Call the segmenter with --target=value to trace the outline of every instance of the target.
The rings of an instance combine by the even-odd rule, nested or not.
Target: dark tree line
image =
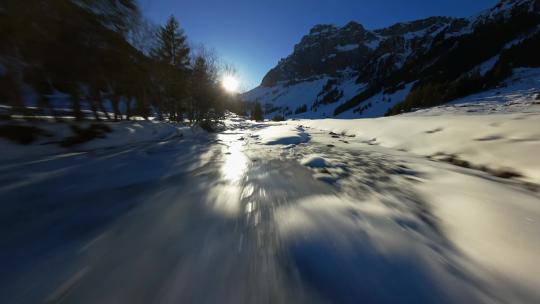
[[[235,97],[222,92],[218,82],[219,66],[216,58],[210,52],[190,50],[185,34],[175,18],[171,17],[164,26],[155,28],[143,19],[134,1],[85,0],[78,3],[64,0],[33,0],[29,1],[5,0],[0,6],[0,103],[9,105],[13,114],[33,115],[72,116],[79,120],[87,118],[119,120],[138,116],[146,119],[155,115],[158,119],[202,121],[219,119],[227,109],[240,111],[241,107]],[[70,106],[58,106],[59,95]],[[27,108],[29,99],[35,107]],[[95,8],[106,8],[103,12]]]

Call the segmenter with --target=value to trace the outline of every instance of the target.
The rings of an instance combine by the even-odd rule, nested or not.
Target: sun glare
[[[238,79],[233,76],[229,75],[227,76],[225,76],[222,80],[222,85],[225,90],[232,93],[237,92],[239,87],[239,83]]]

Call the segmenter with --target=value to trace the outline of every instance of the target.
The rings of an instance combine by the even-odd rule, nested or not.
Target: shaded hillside
[[[164,116],[176,120],[187,118],[199,120],[214,116],[223,110],[223,102],[218,103],[217,67],[201,55],[191,54],[189,48],[182,52],[184,66],[175,65],[159,54],[168,50],[148,47],[144,53],[133,47],[128,41],[141,22],[141,15],[134,0],[85,0],[68,1],[64,0],[33,0],[29,1],[7,0],[0,3],[0,104],[7,107],[9,114],[67,116],[82,119],[89,115],[97,119],[103,118],[128,119],[132,116],[148,117],[152,115]],[[146,43],[150,46],[162,44],[175,50],[180,48],[168,45],[162,38],[171,39],[177,42],[186,40],[177,24],[170,28],[158,28],[156,33],[147,33]],[[198,86],[189,85],[196,82]]]
[[[51,1],[7,1],[3,6],[0,30],[0,39],[2,39],[1,62],[6,70],[1,80],[1,98],[3,102],[22,110],[28,103],[52,111],[54,107],[50,96],[61,91],[70,95],[69,101],[72,105],[75,117],[80,117],[81,102],[100,107],[100,90],[128,98],[137,97],[136,113],[144,115],[149,112],[149,101],[142,96],[150,94],[147,59],[127,43],[120,33],[111,30],[103,25],[101,17],[69,1],[53,0]],[[109,15],[107,23],[114,22]],[[118,24],[122,23],[120,19],[116,19]]]

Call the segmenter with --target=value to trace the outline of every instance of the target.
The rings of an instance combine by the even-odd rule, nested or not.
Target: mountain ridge
[[[314,117],[324,117],[337,116],[347,111],[361,112],[362,102],[384,91],[388,93],[384,100],[397,91],[401,91],[411,84],[409,92],[402,92],[404,100],[388,102],[383,113],[376,115],[394,114],[398,111],[406,111],[421,104],[408,101],[411,106],[394,110],[421,87],[437,79],[437,69],[445,71],[445,82],[451,83],[468,75],[469,70],[506,51],[505,44],[521,39],[534,31],[533,42],[538,40],[540,1],[520,0],[501,0],[493,7],[469,18],[433,17],[406,22],[399,22],[386,28],[367,30],[360,23],[352,21],[341,27],[329,24],[317,24],[295,45],[292,54],[280,60],[278,64],[266,74],[260,86],[243,94],[244,100],[263,103],[267,116],[277,114],[292,117],[308,112]],[[481,75],[482,81],[471,79],[471,86],[493,86],[511,74],[506,71],[513,63],[504,56]],[[434,104],[440,104],[463,95],[467,91],[459,86],[457,93],[434,96]],[[501,62],[498,74],[485,76]],[[522,67],[537,66],[534,62],[521,62]],[[519,49],[524,40],[508,48]],[[457,54],[465,58],[461,62],[455,63]],[[300,87],[312,86],[310,94]],[[316,111],[324,104],[324,114]],[[465,56],[464,49],[474,50]],[[493,49],[482,46],[482,40]],[[456,90],[451,85],[448,90]],[[298,90],[304,91],[301,95]]]

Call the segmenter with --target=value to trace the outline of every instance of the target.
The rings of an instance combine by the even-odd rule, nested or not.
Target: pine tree
[[[253,110],[251,114],[252,114],[251,116],[252,120],[258,121],[262,121],[264,119],[263,114],[262,108],[260,103],[258,102],[256,103],[255,104]]]
[[[195,119],[199,121],[208,118],[209,111],[213,108],[215,99],[213,95],[214,85],[209,65],[206,59],[199,55],[194,61],[191,77],[191,87],[194,104],[192,105]]]
[[[153,58],[161,64],[155,66],[156,82],[160,96],[159,101],[163,108],[163,112],[172,120],[178,121],[183,119],[183,115],[190,105],[186,104],[189,98],[189,94],[188,85],[190,72],[190,53],[191,51],[187,44],[187,38],[174,16],[170,16],[165,26],[160,27],[157,33],[157,46],[153,52]]]
[[[190,63],[190,49],[187,43],[187,38],[184,32],[180,27],[178,22],[174,16],[171,16],[168,20],[165,26],[161,27],[158,34],[159,42],[159,46],[155,52],[156,59],[180,69],[187,69]]]

